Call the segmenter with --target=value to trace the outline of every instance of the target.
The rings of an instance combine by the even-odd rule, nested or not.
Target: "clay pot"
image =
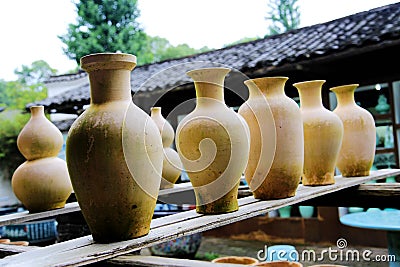
[[[375,155],[376,135],[375,121],[370,113],[356,104],[354,98],[354,92],[358,86],[358,84],[350,84],[331,88],[330,90],[334,92],[337,98],[338,105],[333,112],[342,120],[344,131],[342,144],[337,162],[337,166],[343,177],[368,176],[374,160]]]
[[[334,172],[342,141],[343,135],[343,125],[340,119],[337,115],[325,108],[322,104],[321,92],[322,86],[325,82],[324,80],[312,80],[293,84],[299,92],[300,98],[300,110],[302,114],[304,134],[304,162],[302,180],[303,185],[327,185],[335,183],[334,176]]]
[[[15,195],[30,212],[39,212],[64,207],[66,202],[72,191],[72,187],[68,173],[67,166],[64,160],[56,157],[62,148],[63,138],[61,133],[56,126],[51,123],[45,116],[43,106],[31,106],[31,118],[18,135],[17,142],[18,148],[27,160],[14,171],[12,178],[12,188]]]
[[[284,90],[284,86],[288,78],[286,77],[266,77],[245,81],[246,86],[249,88],[249,99],[240,107],[239,112],[244,118],[250,127],[251,142],[249,160],[245,173],[246,180],[250,186],[255,198],[267,200],[284,198],[294,196],[301,179],[304,157],[303,125],[299,108],[295,101],[285,95]],[[261,129],[262,125],[270,125],[265,129]],[[270,165],[269,171],[263,169]],[[268,115],[272,111],[272,118]],[[261,154],[265,156],[261,160]]]
[[[243,118],[225,105],[224,100],[223,88],[224,78],[231,69],[223,68],[208,68],[194,70],[187,73],[194,81],[197,99],[196,108],[178,124],[176,139],[177,149],[185,169],[194,188],[196,199],[196,209],[197,213],[212,214],[231,212],[239,209],[237,200],[239,181],[248,161],[249,143],[249,129]]]
[[[86,55],[81,58],[81,67],[89,74],[91,97],[90,106],[79,116],[71,127],[67,138],[66,151],[67,163],[75,193],[83,214],[95,241],[106,242],[125,240],[142,236],[148,234],[158,195],[161,177],[163,154],[161,137],[157,127],[150,117],[132,102],[130,85],[131,71],[136,65],[136,57],[130,54],[112,53]]]
[[[212,263],[229,263],[233,264],[250,265],[254,265],[260,262],[256,259],[251,257],[239,256],[227,256],[225,257],[220,257],[212,260]]]
[[[177,152],[170,146],[173,144],[175,134],[173,129],[171,125],[162,115],[161,111],[161,107],[151,107],[151,117],[157,126],[161,134],[164,152],[163,165],[162,174],[162,178],[160,186],[160,189],[172,188],[181,175],[182,163]]]

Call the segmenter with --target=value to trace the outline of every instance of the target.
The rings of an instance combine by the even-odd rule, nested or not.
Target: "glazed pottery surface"
[[[190,235],[177,238],[177,239],[165,242],[150,247],[151,254],[157,256],[169,257],[190,258],[194,258],[196,253],[200,246],[202,238],[202,234],[200,233]]]
[[[376,134],[375,121],[370,113],[356,104],[354,98],[354,92],[358,86],[358,84],[350,84],[331,88],[330,90],[334,92],[337,98],[338,105],[333,112],[341,118],[344,129],[343,139],[339,156],[337,162],[337,166],[343,177],[367,176],[373,164],[375,154],[376,138]]]
[[[31,106],[31,118],[21,131],[17,139],[18,148],[27,160],[14,171],[11,182],[12,188],[15,195],[30,212],[39,212],[64,207],[66,202],[72,191],[72,187],[65,161],[56,157],[62,148],[63,138],[59,129],[44,116],[44,106]]]
[[[286,77],[266,77],[250,80],[245,82],[249,89],[249,99],[240,107],[239,112],[245,119],[249,126],[251,138],[249,161],[245,174],[246,180],[249,183],[255,197],[261,199],[276,199],[290,197],[295,195],[301,177],[304,159],[304,148],[303,127],[300,110],[295,101],[285,95],[284,90],[285,83],[289,79]],[[266,130],[261,130],[262,125],[269,125]],[[269,172],[267,169],[261,170],[267,166],[270,166]],[[264,154],[264,160],[259,156]],[[272,117],[268,116],[272,112]],[[262,177],[259,176],[263,173]]]
[[[230,212],[238,209],[237,197],[239,181],[248,161],[249,143],[249,129],[243,118],[225,105],[223,94],[223,85],[225,76],[231,70],[224,68],[196,69],[187,73],[194,80],[197,98],[196,108],[179,123],[177,130],[176,141],[177,149],[185,169],[194,188],[196,199],[196,209],[198,213],[212,214]]]
[[[164,152],[162,178],[160,186],[160,189],[172,188],[180,176],[182,168],[182,163],[177,152],[170,146],[173,144],[175,134],[173,129],[170,123],[162,116],[161,111],[161,107],[151,107],[151,117],[157,126],[161,134]]]
[[[233,264],[250,265],[254,265],[260,262],[256,259],[251,257],[241,256],[227,256],[225,257],[220,257],[213,260],[211,261],[214,263],[229,263]]]
[[[321,92],[322,86],[325,82],[324,80],[312,80],[293,84],[298,89],[300,97],[300,108],[303,120],[304,140],[304,162],[302,180],[303,185],[327,185],[335,183],[334,176],[334,172],[342,141],[343,135],[343,126],[342,122],[338,116],[324,107],[322,104]]]
[[[78,118],[71,127],[68,136],[66,150],[67,163],[75,193],[83,214],[95,241],[102,242],[108,242],[124,240],[146,235],[149,231],[150,225],[157,199],[161,177],[163,154],[161,137],[157,127],[148,115],[133,103],[131,98],[130,75],[136,64],[136,57],[128,54],[113,53],[87,55],[81,59],[81,67],[89,73],[91,96],[91,105]]]

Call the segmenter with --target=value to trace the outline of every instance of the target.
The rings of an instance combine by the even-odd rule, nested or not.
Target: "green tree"
[[[273,35],[283,33],[290,30],[298,28],[300,24],[300,15],[299,8],[297,4],[297,0],[269,0],[268,4],[269,10],[266,20],[271,24],[268,27],[268,31],[267,35]]]
[[[40,83],[41,84],[51,76],[56,74],[57,70],[50,67],[50,66],[46,61],[42,60],[38,60],[33,62],[32,62],[31,66],[22,65],[21,68],[17,68],[14,72],[17,76],[19,81],[23,84],[30,85],[38,84]]]
[[[254,41],[260,38],[258,37],[246,37],[242,38],[234,42],[224,45],[224,47],[226,47],[238,44],[247,42]]]
[[[140,12],[137,6],[137,0],[88,0],[75,2],[78,15],[77,24],[69,24],[67,34],[58,37],[68,46],[63,51],[70,59],[74,59],[78,64],[81,57],[91,53],[110,52],[121,52],[134,54],[138,56],[138,64],[142,64],[152,62],[152,56],[148,54],[149,48],[147,37],[137,20],[140,15]]]

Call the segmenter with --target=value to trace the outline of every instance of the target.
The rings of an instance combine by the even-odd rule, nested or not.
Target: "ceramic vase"
[[[371,114],[366,110],[356,104],[354,98],[354,92],[358,86],[358,84],[350,84],[331,88],[330,90],[334,92],[337,98],[337,106],[333,111],[342,121],[344,129],[343,139],[337,162],[337,166],[343,177],[347,177],[368,176],[374,160],[376,141],[376,133],[375,122]]]
[[[118,53],[102,53],[88,55],[81,58],[81,67],[88,73],[90,84],[91,104],[76,120],[71,127],[68,135],[66,147],[66,155],[68,167],[75,193],[85,219],[95,241],[100,242],[110,242],[131,239],[148,234],[158,195],[161,178],[163,155],[161,136],[157,127],[148,114],[143,111],[132,102],[130,81],[131,77],[131,72],[136,65],[136,59],[134,55]]]
[[[336,164],[341,146],[343,135],[343,125],[339,117],[331,111],[330,111],[323,106],[321,97],[322,85],[326,82],[323,80],[313,80],[296,83],[294,85],[298,90],[300,98],[300,110],[302,114],[304,135],[304,162],[302,178],[303,185],[327,185],[335,183],[334,177]]]
[[[225,105],[224,100],[224,90],[223,86],[225,77],[230,70],[226,68],[208,68],[192,70],[187,73],[194,81],[196,92],[196,108],[180,122],[177,128],[176,141],[177,149],[184,167],[194,188],[196,200],[196,209],[197,213],[212,214],[231,212],[238,209],[237,199],[239,182],[247,163],[249,150],[249,129],[243,118]]]
[[[248,124],[250,129],[250,150],[249,161],[245,173],[245,177],[253,193],[255,198],[266,200],[284,198],[294,196],[301,179],[304,157],[303,125],[299,108],[295,101],[285,95],[284,87],[288,77],[266,77],[245,81],[246,86],[249,88],[249,99],[240,107],[239,112],[244,118]],[[261,129],[261,127],[269,124],[269,128]],[[270,166],[269,172],[267,169],[261,170],[267,166]],[[261,154],[265,156],[261,160]],[[272,117],[268,116],[271,111]]]
[[[30,212],[39,212],[64,207],[66,202],[72,191],[72,187],[68,173],[66,162],[57,156],[61,149],[63,144],[63,138],[60,130],[45,117],[43,106],[33,106],[30,108],[31,114],[31,118],[23,128],[19,134],[17,140],[18,149],[27,160],[16,169],[12,177],[12,188],[15,195]]]
[[[182,168],[182,164],[178,154],[171,146],[173,143],[175,134],[173,129],[171,125],[162,115],[161,111],[161,107],[151,107],[151,117],[157,126],[160,132],[162,139],[164,153],[162,175],[160,189],[172,188],[180,176]]]
[[[299,206],[299,210],[301,217],[306,218],[311,218],[313,216],[314,212],[314,207],[312,206]]]

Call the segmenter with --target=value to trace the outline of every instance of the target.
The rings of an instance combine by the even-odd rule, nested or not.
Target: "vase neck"
[[[194,80],[194,83],[196,92],[197,106],[219,104],[224,102],[224,81],[225,77],[230,70],[226,68],[210,68],[206,69],[201,69],[190,71],[186,74]]]
[[[158,118],[162,117],[161,111],[161,107],[152,107],[151,110],[151,117],[154,118]]]
[[[305,107],[309,108],[316,107],[323,107],[322,100],[322,96],[321,92],[322,90],[322,86],[325,81],[323,80],[315,80],[313,81],[307,81],[293,84],[297,89],[299,93],[300,98],[300,102],[301,108]]]
[[[126,101],[131,100],[130,74],[130,70],[100,70],[96,71],[89,72],[89,77],[91,92],[91,103],[95,104],[99,104],[112,101]]]
[[[44,115],[44,106],[32,106],[31,108],[30,106],[31,118],[36,118],[43,117]]]
[[[93,54],[81,58],[81,68],[88,72],[89,76],[91,96],[91,104],[100,104],[112,101],[131,101],[131,88],[130,84],[131,76],[131,72],[136,65],[136,57],[130,54],[112,53],[102,53],[98,54]]]
[[[288,79],[288,77],[266,77],[262,78],[252,79],[252,80],[259,89],[267,98],[270,97],[280,96],[284,95],[284,88],[285,84]]]
[[[354,96],[354,92],[358,86],[358,84],[349,84],[351,85],[346,85],[334,87],[329,90],[333,91],[335,94],[337,99],[337,103],[338,107],[341,106],[352,105],[356,105]]]

